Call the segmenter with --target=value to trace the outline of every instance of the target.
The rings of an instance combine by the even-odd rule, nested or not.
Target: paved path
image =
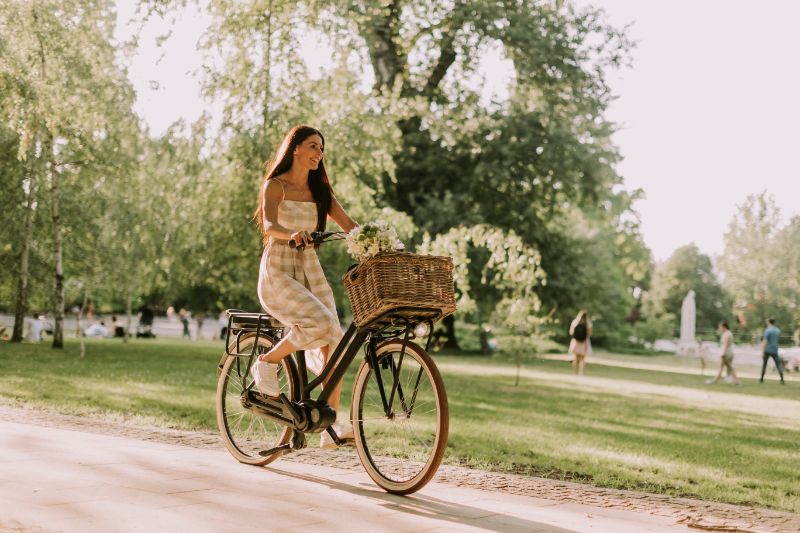
[[[707,378],[715,376],[719,367],[719,358],[709,357],[705,358],[705,367],[701,367],[700,358],[668,356],[674,358],[675,364],[660,364],[651,362],[645,357],[641,357],[640,361],[635,361],[628,359],[621,359],[601,353],[595,352],[587,361],[587,365],[591,366],[596,365],[674,373],[703,376]],[[760,379],[760,367],[761,361],[759,356],[758,365],[748,364],[740,365],[738,359],[734,361],[737,377]],[[570,354],[544,354],[540,358],[565,362],[571,362],[573,358]],[[775,366],[771,363],[765,376],[768,381],[777,381],[779,377]],[[785,375],[786,381],[800,381],[800,377],[795,373],[786,371]]]
[[[754,507],[718,503],[694,499],[616,489],[541,477],[503,472],[494,472],[443,464],[435,478],[440,484],[479,490],[492,494],[486,499],[502,499],[502,494],[521,496],[563,504],[579,504],[593,508],[611,509],[663,517],[668,523],[685,524],[697,529],[733,531],[800,531],[800,515]],[[148,441],[216,451],[224,449],[218,433],[189,431],[124,423],[115,418],[111,419],[61,414],[49,411],[0,405],[0,421],[126,438],[138,441]],[[277,466],[282,468],[285,462],[301,463],[316,471],[315,467],[331,467],[340,474],[346,471],[363,475],[363,469],[352,447],[324,453],[311,447],[284,457]]]
[[[269,531],[534,531],[687,531],[686,525],[678,524],[674,518],[454,486],[434,482],[413,497],[396,497],[377,489],[363,472],[281,460],[263,469],[238,464],[224,451],[3,421],[0,428],[0,531],[103,531],[167,531],[216,532],[252,530]]]

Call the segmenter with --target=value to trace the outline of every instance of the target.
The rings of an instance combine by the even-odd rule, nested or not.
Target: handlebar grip
[[[324,232],[315,232],[317,231],[309,233],[312,239],[312,244],[318,244],[322,241],[320,239],[324,236]],[[295,240],[291,239],[288,242],[289,247],[301,251],[305,248],[305,245],[298,245]]]

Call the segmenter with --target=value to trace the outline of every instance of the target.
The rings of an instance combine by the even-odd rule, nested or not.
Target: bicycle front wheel
[[[277,423],[246,407],[242,402],[244,391],[252,387],[253,379],[249,367],[256,357],[236,357],[230,356],[223,365],[219,377],[216,398],[216,409],[218,425],[223,442],[228,450],[238,461],[246,464],[262,466],[272,462],[280,456],[281,452],[264,453],[288,442],[292,432],[291,428]],[[295,397],[298,384],[296,374],[288,356],[281,363],[278,368],[279,381],[281,389],[290,399]],[[255,352],[255,356],[268,352],[274,344],[269,338],[260,337]],[[243,353],[250,351],[255,341],[255,334],[239,340],[238,350]]]
[[[430,356],[418,345],[408,342],[403,353],[403,341],[394,338],[377,346],[374,369],[366,361],[360,366],[354,385],[351,411],[353,419],[356,450],[365,469],[374,482],[388,492],[396,494],[409,494],[422,488],[435,474],[443,457],[447,441],[449,425],[448,405],[444,384],[439,372]]]

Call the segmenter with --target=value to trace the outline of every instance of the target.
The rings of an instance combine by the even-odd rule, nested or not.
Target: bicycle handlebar
[[[343,232],[316,232],[311,232],[312,241],[311,244],[318,245],[329,240],[340,240],[346,237],[347,233]],[[306,247],[302,244],[298,245],[294,239],[288,241],[289,247],[301,251]]]

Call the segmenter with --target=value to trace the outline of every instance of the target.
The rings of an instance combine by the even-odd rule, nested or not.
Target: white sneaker
[[[353,429],[351,424],[342,424],[337,421],[332,426],[332,428],[335,432],[340,440],[344,440],[346,445],[352,444],[354,437]],[[320,442],[320,448],[325,449],[336,449],[337,446],[333,439],[329,434],[327,430],[326,430],[321,433]]]
[[[278,397],[280,394],[280,386],[278,378],[278,364],[259,360],[256,360],[251,369],[253,376],[255,388],[263,395],[271,397]]]

